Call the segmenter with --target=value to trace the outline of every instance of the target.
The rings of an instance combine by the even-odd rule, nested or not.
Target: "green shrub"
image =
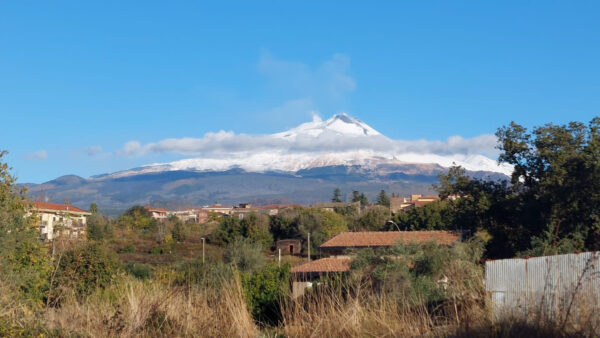
[[[171,253],[173,248],[173,244],[171,240],[170,242],[166,242],[155,246],[150,249],[149,252],[150,254],[159,255],[165,254],[169,254]]]
[[[251,272],[262,268],[265,264],[265,255],[262,248],[262,245],[246,238],[239,237],[231,243],[227,247],[224,259],[226,263],[230,263],[236,265],[238,269],[243,272]]]
[[[125,267],[125,271],[135,277],[139,279],[147,279],[151,277],[152,275],[152,270],[150,266],[146,264],[140,263],[128,263]]]
[[[121,249],[122,254],[123,253],[134,253],[135,251],[135,246],[131,244],[129,244],[125,246]]]
[[[287,264],[279,268],[275,263],[269,263],[263,269],[250,274],[242,274],[242,284],[250,310],[255,320],[264,324],[274,325],[281,321],[281,302],[289,293],[290,266]]]
[[[96,243],[78,245],[62,253],[57,261],[56,273],[54,278],[52,287],[60,292],[65,290],[72,289],[77,296],[85,296],[91,294],[95,289],[99,288],[104,289],[114,281],[121,270],[121,266],[115,253]]]
[[[4,278],[8,281],[18,290],[21,297],[34,307],[38,307],[43,305],[45,301],[48,288],[48,279],[51,270],[50,257],[47,250],[37,238],[37,234],[29,230],[24,230],[11,233],[5,236],[0,236],[0,272]]]

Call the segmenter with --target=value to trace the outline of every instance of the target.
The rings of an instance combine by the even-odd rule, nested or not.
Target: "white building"
[[[75,238],[84,237],[86,233],[87,218],[91,213],[68,204],[59,204],[40,202],[32,202],[33,209],[29,214],[35,214],[39,221],[38,225],[42,238],[47,241],[51,240],[61,235],[66,235]]]

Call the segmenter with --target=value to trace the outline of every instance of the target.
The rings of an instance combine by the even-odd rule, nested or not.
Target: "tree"
[[[467,230],[472,234],[480,230],[485,230],[492,236],[486,247],[489,258],[498,258],[525,255],[569,252],[600,249],[600,160],[600,118],[596,117],[588,125],[578,122],[561,125],[546,124],[531,131],[515,123],[499,128],[497,134],[500,150],[499,163],[514,166],[510,182],[472,179],[466,175],[464,169],[457,167],[451,168],[448,173],[440,176],[440,184],[436,187],[441,197],[448,200],[446,214],[452,216],[444,220],[446,227]],[[449,196],[458,197],[452,200]]]
[[[353,224],[353,231],[378,231],[387,230],[386,226],[386,222],[390,219],[390,211],[388,208],[378,205],[367,208]]]
[[[339,188],[335,188],[332,199],[332,202],[337,203],[342,202],[341,195],[341,190]]]
[[[172,237],[175,241],[180,242],[184,242],[187,237],[187,232],[185,227],[182,221],[178,218],[174,221],[173,227],[171,231]]]
[[[376,205],[384,206],[389,208],[390,206],[390,199],[387,195],[385,191],[386,190],[381,190],[378,196],[376,201]]]
[[[17,294],[35,308],[43,306],[48,288],[48,277],[51,269],[49,253],[39,239],[39,234],[35,226],[37,220],[32,216],[27,216],[28,203],[25,190],[15,186],[16,178],[10,174],[10,169],[6,163],[2,162],[2,157],[6,155],[7,151],[0,151],[0,284],[10,285]]]
[[[242,231],[243,236],[248,238],[255,242],[260,243],[264,247],[269,246],[273,242],[273,238],[269,230],[269,218],[267,215],[259,214],[252,212],[241,220],[240,224]]]
[[[353,203],[358,202],[360,202],[361,206],[365,206],[369,204],[368,200],[365,194],[361,192],[355,190],[351,193],[353,194],[352,201]]]
[[[547,124],[533,129],[530,134],[525,128],[513,122],[508,126],[500,128],[496,134],[499,140],[501,153],[498,161],[514,165],[514,170],[510,179],[514,190],[521,198],[523,205],[535,219],[528,227],[534,236],[539,236],[551,228],[555,234],[552,242],[559,243],[560,239],[569,238],[576,250],[600,250],[600,175],[600,117],[596,117],[586,125],[580,122],[571,122],[566,125]]]
[[[264,267],[266,261],[264,252],[263,251],[262,243],[258,243],[250,239],[246,238],[238,237],[227,246],[224,257],[225,262],[234,264],[241,272],[252,272],[260,269]]]
[[[110,223],[108,219],[102,215],[98,213],[94,213],[87,218],[87,239],[92,240],[99,241],[112,235],[111,230]]]
[[[98,207],[96,203],[94,202],[90,204],[90,213],[94,214],[98,213]]]

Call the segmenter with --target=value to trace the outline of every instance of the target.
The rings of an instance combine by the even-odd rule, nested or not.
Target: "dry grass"
[[[328,294],[316,293],[288,303],[284,306],[282,331],[286,336],[295,337],[376,337],[421,336],[431,333],[433,326],[430,317],[425,308],[410,310],[395,302],[388,301],[385,297],[379,298],[371,298],[358,293],[341,295],[334,292]]]
[[[113,289],[89,297],[85,303],[79,303],[73,299],[66,302],[59,308],[47,310],[45,318],[48,328],[66,335],[80,335],[94,337],[175,336],[187,337],[210,336],[247,337],[256,335],[258,331],[246,306],[239,280],[235,280],[214,293],[188,288],[169,287],[163,284],[154,282],[146,283],[134,280],[128,280]]]

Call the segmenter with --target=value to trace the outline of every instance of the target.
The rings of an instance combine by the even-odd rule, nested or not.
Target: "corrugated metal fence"
[[[584,302],[588,305],[600,308],[600,252],[589,252],[585,253],[538,257],[525,259],[510,259],[487,261],[485,269],[485,282],[486,290],[490,295],[495,312],[499,315],[508,314],[528,314],[534,312],[542,312],[546,315],[553,316],[562,310],[572,307],[572,304]]]

